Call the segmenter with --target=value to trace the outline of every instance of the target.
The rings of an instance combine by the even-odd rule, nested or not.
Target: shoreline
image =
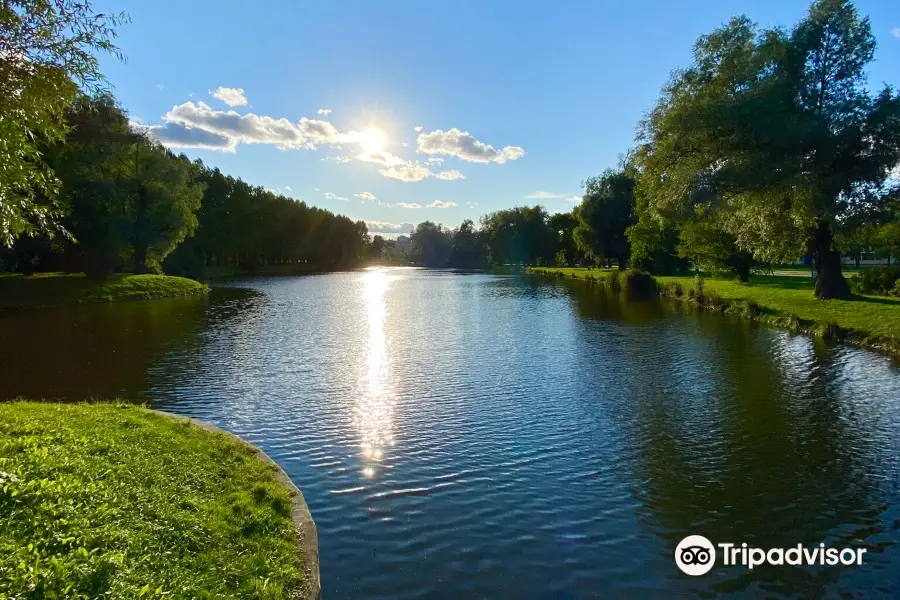
[[[689,276],[652,276],[656,286],[656,297],[675,303],[686,304],[702,310],[738,316],[748,321],[760,323],[799,334],[804,334],[823,341],[846,343],[858,347],[877,351],[895,359],[900,359],[900,336],[882,334],[846,325],[834,320],[803,318],[775,302],[760,302],[752,298],[726,296],[704,284],[712,283],[714,289],[716,279],[702,279],[703,284],[698,291],[694,278]],[[618,271],[580,269],[543,267],[530,267],[525,270],[525,274],[545,278],[578,280],[590,285],[597,284],[610,289],[609,272],[617,275]],[[900,318],[900,303],[897,303],[897,313]],[[830,302],[821,300],[815,302]]]

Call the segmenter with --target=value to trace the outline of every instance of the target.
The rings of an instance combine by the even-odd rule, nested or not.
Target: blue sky
[[[126,64],[104,57],[101,67],[130,116],[172,143],[205,145],[181,150],[244,180],[369,223],[371,232],[396,233],[426,219],[452,226],[499,208],[539,202],[552,211],[570,209],[583,179],[616,164],[618,156],[632,145],[637,121],[654,102],[671,69],[688,64],[694,39],[742,12],[764,26],[793,24],[806,12],[807,1],[635,0],[629,2],[363,1],[292,2],[216,0],[125,2],[104,0],[95,5],[101,10],[127,10],[133,22],[120,28],[119,45],[127,57]],[[856,6],[870,17],[879,46],[869,80],[900,85],[900,1],[860,0]],[[238,131],[238,137],[215,134]]]

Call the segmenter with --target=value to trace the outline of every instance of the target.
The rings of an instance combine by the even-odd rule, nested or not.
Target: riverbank
[[[33,275],[9,274],[0,275],[0,309],[16,309],[37,308],[82,303],[99,303],[149,299],[180,296],[202,293],[208,290],[207,286],[194,280],[181,277],[148,274],[142,275],[120,274],[101,279],[92,279],[83,274],[41,273]]]
[[[15,402],[0,404],[0,531],[0,597],[62,597],[167,598],[316,598],[319,565],[304,564],[304,540],[299,540],[294,508],[304,505],[281,471],[251,446],[229,435],[142,408],[120,404],[68,404]]]
[[[740,314],[749,319],[828,339],[843,341],[900,355],[900,299],[876,296],[856,296],[850,300],[818,300],[813,295],[813,284],[810,277],[790,276],[765,276],[753,275],[749,283],[708,278],[702,278],[699,290],[697,277],[689,276],[656,277],[659,294],[681,302],[686,302],[711,310]],[[527,272],[539,275],[580,279],[604,283],[611,272],[604,269],[531,267]]]

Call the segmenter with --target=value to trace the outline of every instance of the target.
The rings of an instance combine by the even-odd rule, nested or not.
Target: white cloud
[[[422,206],[416,203],[397,203],[395,206],[397,207],[411,209],[418,209]]]
[[[293,191],[292,190],[291,186],[287,185],[285,186],[285,190],[289,191]]]
[[[417,151],[426,154],[442,154],[457,157],[464,161],[482,163],[488,163],[492,162],[500,164],[520,158],[525,154],[524,148],[513,146],[506,146],[499,150],[474,138],[470,133],[454,128],[446,132],[440,129],[427,133],[420,133],[417,139]]]
[[[404,164],[383,169],[378,172],[386,177],[406,182],[417,182],[433,175],[429,169],[417,162],[405,162]]]
[[[351,159],[347,157],[338,156],[334,157],[326,157],[320,160],[327,161],[333,161],[339,164],[346,164],[351,162]]]
[[[314,188],[312,189],[316,192],[320,191],[320,189],[318,188]]]
[[[896,27],[891,30],[890,34],[896,38],[900,39],[900,27]]]
[[[580,196],[573,196],[571,197],[566,199],[566,201],[574,203],[579,203],[584,199]]]
[[[414,129],[417,133],[422,131],[423,130],[423,126],[417,125],[419,126],[415,126]]]
[[[363,193],[354,194],[355,197],[359,197],[363,200],[368,201],[377,200],[377,197],[369,192],[361,192]]]
[[[427,206],[430,208],[446,208],[456,206],[456,202],[445,202],[438,200],[436,200]]]
[[[186,126],[178,123],[168,123],[164,125],[146,126],[131,122],[132,127],[143,132],[168,147],[173,148],[192,148],[230,152],[235,152],[238,140],[224,135]]]
[[[564,193],[555,193],[544,191],[537,191],[533,193],[526,196],[526,198],[533,199],[554,199],[563,198],[568,195]]]
[[[349,201],[349,198],[336,195],[330,192],[325,192],[324,197],[329,200],[348,201]]]
[[[410,233],[416,226],[412,223],[406,222],[397,224],[381,221],[366,221],[367,228],[370,233],[401,234]]]
[[[465,177],[460,171],[456,170],[452,170],[448,171],[444,171],[440,172],[435,176],[439,179],[448,180],[465,179]]]
[[[391,167],[405,164],[407,161],[401,158],[387,152],[376,152],[374,153],[364,152],[357,155],[357,159],[366,162],[376,163],[387,167]]]
[[[443,164],[444,160],[443,158],[437,157],[431,157],[427,159],[426,160],[427,163],[439,166]]]
[[[358,141],[361,135],[355,131],[340,133],[330,122],[303,117],[296,123],[283,118],[279,119],[249,113],[242,115],[234,111],[216,111],[204,103],[189,101],[183,104],[175,106],[162,117],[168,123],[174,123],[234,139],[234,144],[243,143],[271,144],[281,149],[314,149],[317,145],[324,144],[334,146]]]
[[[401,144],[403,147],[407,147],[410,145],[406,142],[402,142]]]
[[[243,106],[247,104],[247,99],[242,88],[233,88],[223,87],[219,86],[215,91],[210,93],[212,96],[220,100],[231,107],[238,106]]]
[[[326,116],[332,112],[332,109],[326,108],[321,108],[317,110],[317,114]]]
[[[479,205],[477,204],[479,203],[470,201],[466,203],[468,207],[475,207]]]

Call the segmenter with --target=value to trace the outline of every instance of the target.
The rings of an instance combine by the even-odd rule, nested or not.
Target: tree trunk
[[[809,251],[814,263],[817,276],[815,283],[814,296],[820,299],[846,299],[852,296],[848,285],[841,272],[841,254],[832,248],[833,242],[833,233],[829,224],[821,220],[809,244]]]

